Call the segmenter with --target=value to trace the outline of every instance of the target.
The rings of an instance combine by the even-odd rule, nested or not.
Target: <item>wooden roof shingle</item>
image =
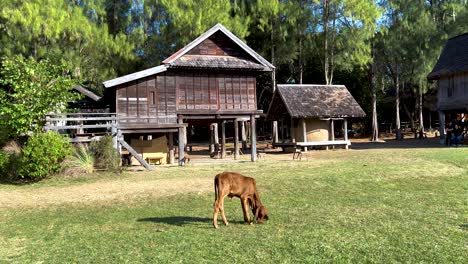
[[[279,94],[290,116],[296,118],[309,118],[313,117],[326,118],[353,117],[364,117],[366,114],[344,85],[311,85],[307,84],[297,85],[288,84],[286,85],[277,85]]]
[[[430,80],[436,80],[441,78],[441,77],[458,73],[468,72],[468,33],[466,33],[455,37],[448,40],[438,60],[431,73],[426,77]]]

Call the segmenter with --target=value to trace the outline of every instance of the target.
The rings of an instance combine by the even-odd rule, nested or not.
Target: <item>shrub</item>
[[[63,174],[68,175],[82,174],[91,173],[94,171],[94,164],[95,160],[93,154],[89,150],[86,145],[80,144],[73,149],[73,154],[69,156],[64,160],[63,164]]]
[[[10,181],[17,178],[17,170],[19,163],[21,155],[21,147],[16,141],[12,140],[6,143],[0,151],[0,179],[4,181]]]
[[[20,159],[20,167],[18,173],[20,178],[25,178],[35,180],[39,180],[51,174],[59,172],[61,168],[61,163],[65,158],[66,156],[71,154],[71,146],[61,135],[56,132],[48,131],[50,132],[36,134],[30,137],[22,151],[22,155]]]
[[[10,159],[10,154],[2,150],[0,150],[0,178],[2,179],[6,178],[9,173]]]
[[[99,169],[104,169],[117,172],[120,171],[120,156],[117,150],[113,146],[112,137],[107,135],[108,136],[103,136],[100,140],[91,142],[90,147],[90,151],[93,155],[95,160],[95,167]]]

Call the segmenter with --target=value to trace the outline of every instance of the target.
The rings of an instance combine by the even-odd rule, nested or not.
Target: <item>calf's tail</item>
[[[218,175],[216,175],[214,181],[214,185],[215,197],[215,201],[217,200],[218,194],[218,184],[219,182]]]

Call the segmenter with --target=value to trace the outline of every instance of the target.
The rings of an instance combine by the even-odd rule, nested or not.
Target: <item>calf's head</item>
[[[255,208],[255,219],[258,223],[262,224],[264,221],[268,220],[268,214],[265,206],[261,205],[259,207]]]

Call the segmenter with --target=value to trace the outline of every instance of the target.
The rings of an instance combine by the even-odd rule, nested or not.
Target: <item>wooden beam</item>
[[[121,129],[122,133],[125,134],[142,133],[147,133],[145,134],[154,133],[167,133],[171,132],[174,133],[178,132],[178,129]]]
[[[224,159],[226,156],[226,142],[225,127],[226,121],[222,121],[221,124],[221,136],[222,140],[221,145],[221,159]]]
[[[250,119],[251,127],[251,161],[254,162],[256,161],[257,154],[256,145],[256,123],[255,116],[256,115],[252,114]]]
[[[240,153],[239,148],[239,137],[238,129],[239,131],[238,122],[240,121],[234,120],[234,159],[236,159],[237,160]]]
[[[134,156],[140,163],[143,166],[148,170],[151,171],[155,169],[147,163],[130,145],[122,139],[119,139],[118,142]]]

